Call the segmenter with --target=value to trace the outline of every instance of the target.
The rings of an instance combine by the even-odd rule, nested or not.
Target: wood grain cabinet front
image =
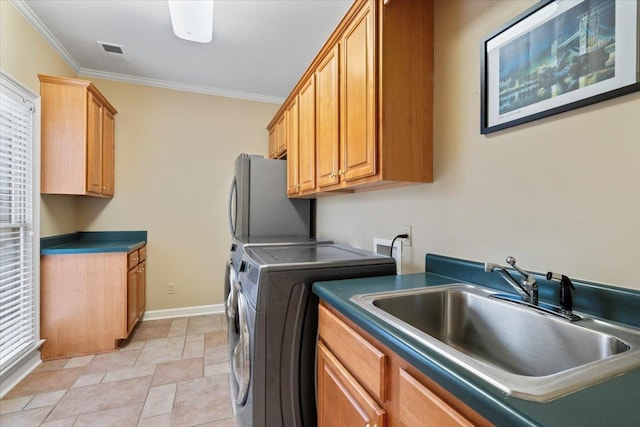
[[[42,108],[41,141],[41,194],[52,194],[83,195],[101,197],[112,197],[114,192],[115,122],[115,109],[90,81],[43,75],[39,75]]]
[[[433,1],[395,0],[391,3],[380,0],[356,0],[267,127],[271,133],[286,116],[286,110],[292,99],[299,97],[311,78],[315,78],[315,138],[300,138],[296,156],[312,147],[315,151],[315,189],[290,193],[290,197],[318,197],[334,193],[360,191],[433,181],[432,139],[433,135]]]
[[[299,108],[298,97],[294,97],[285,113],[286,115],[286,119],[287,149],[287,195],[293,195],[298,193],[300,189],[299,178],[299,158],[298,154],[299,142]]]
[[[316,188],[315,165],[315,131],[316,127],[315,106],[316,99],[315,94],[315,76],[310,76],[298,93],[297,97],[294,97],[286,111],[288,132],[287,151],[287,192],[289,196],[296,196],[314,193]]]
[[[146,305],[146,246],[128,254],[128,268],[129,268],[127,280],[127,328],[126,335],[129,335],[137,323],[142,317],[144,313]]]
[[[347,425],[351,426],[424,427],[452,427],[487,426],[492,425],[477,413],[345,317],[322,302],[319,308],[317,353],[317,402],[319,426]]]
[[[317,372],[318,427],[346,426],[370,426],[385,427],[385,412],[370,394],[366,390],[322,343],[318,343],[317,354],[317,361],[318,365]]]
[[[127,338],[144,313],[146,305],[146,246],[128,253],[119,252],[41,255],[41,304],[40,317],[41,337],[46,340],[41,349],[42,360],[56,359],[112,351],[118,348],[120,341]]]

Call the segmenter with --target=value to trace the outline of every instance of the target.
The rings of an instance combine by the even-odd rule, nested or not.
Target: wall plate
[[[373,252],[382,255],[389,256],[392,240],[390,239],[377,238],[373,238]],[[393,258],[396,260],[397,274],[402,274],[402,257],[403,243],[402,239],[397,239],[394,243],[393,254]]]

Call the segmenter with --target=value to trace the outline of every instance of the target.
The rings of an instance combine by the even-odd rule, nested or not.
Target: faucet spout
[[[506,260],[508,264],[522,276],[522,280],[518,281],[508,272],[508,268],[497,264],[486,262],[484,266],[485,272],[493,272],[495,269],[507,283],[519,294],[523,301],[538,305],[538,287],[535,278],[532,274],[521,269],[515,265],[516,261],[515,257],[509,256]]]

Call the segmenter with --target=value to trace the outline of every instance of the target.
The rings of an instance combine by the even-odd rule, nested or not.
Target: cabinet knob
[[[345,173],[345,171],[341,170],[339,170],[339,175],[344,175]]]
[[[330,175],[330,178],[335,178],[336,176],[336,174],[332,172]]]

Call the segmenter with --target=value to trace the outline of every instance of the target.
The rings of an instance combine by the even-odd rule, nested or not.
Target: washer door
[[[251,374],[250,345],[250,335],[247,318],[248,314],[248,304],[240,283],[235,283],[237,302],[237,314],[239,334],[238,339],[233,350],[231,364],[235,385],[231,388],[236,394],[234,397],[236,405],[244,405],[247,399]]]
[[[229,327],[234,329],[237,335],[238,324],[237,313],[238,309],[237,296],[237,274],[233,266],[229,266],[228,274],[229,276],[228,280],[229,292],[226,299],[225,308],[226,315],[228,319]]]

